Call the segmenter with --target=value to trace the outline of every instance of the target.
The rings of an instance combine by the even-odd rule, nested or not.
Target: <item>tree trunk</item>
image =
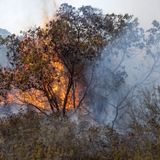
[[[76,92],[75,94],[76,86],[76,85],[73,81],[72,90],[72,94],[73,104],[74,110],[76,107],[76,94],[75,96]]]
[[[66,92],[63,105],[63,111],[62,109],[63,113],[63,116],[65,116],[66,112],[66,107],[68,99],[69,94],[73,84],[73,82],[72,78],[71,78],[68,83],[67,91]]]

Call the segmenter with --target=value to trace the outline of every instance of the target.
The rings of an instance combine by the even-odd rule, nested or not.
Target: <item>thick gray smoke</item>
[[[109,123],[113,126],[115,122],[123,119],[124,115],[127,111],[127,105],[130,101],[135,102],[141,91],[146,88],[150,88],[156,85],[160,85],[160,71],[159,73],[160,67],[160,24],[156,21],[154,21],[151,30],[145,31],[141,28],[139,26],[136,19],[134,21],[128,24],[121,35],[110,43],[104,50],[101,57],[97,62],[95,69],[94,76],[94,82],[89,94],[90,100],[90,109],[92,113],[96,119],[103,123]],[[88,75],[92,67],[89,68]]]

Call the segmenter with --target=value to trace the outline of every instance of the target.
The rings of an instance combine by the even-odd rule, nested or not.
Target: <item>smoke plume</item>
[[[139,97],[142,97],[141,91],[145,89],[151,89],[155,86],[160,84],[160,71],[160,37],[159,39],[160,32],[160,25],[158,21],[153,21],[152,26],[150,30],[146,31],[138,25],[137,18],[133,22],[129,23],[120,35],[120,36],[115,39],[107,45],[103,52],[101,57],[97,60],[94,75],[94,83],[91,88],[89,93],[90,101],[90,110],[96,119],[103,123],[109,123],[113,126],[115,122],[119,122],[125,117],[124,115],[128,110],[128,102],[137,103]],[[89,77],[90,71],[93,66],[91,66],[87,73],[87,78]],[[123,122],[128,120],[125,119]]]
[[[0,13],[2,15],[0,18],[0,28],[4,28],[8,30],[12,33],[16,33],[17,34],[22,30],[27,30],[31,27],[36,26],[44,26],[45,23],[52,19],[53,19],[55,13],[57,9],[57,1],[55,0],[1,0]]]

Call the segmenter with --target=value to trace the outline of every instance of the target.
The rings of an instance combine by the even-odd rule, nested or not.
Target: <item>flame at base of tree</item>
[[[39,28],[35,31],[29,31],[25,34],[23,39],[19,42],[16,54],[17,54],[16,64],[12,58],[14,57],[9,57],[15,64],[11,70],[11,83],[10,81],[11,91],[7,93],[5,102],[11,104],[15,103],[19,105],[26,105],[35,107],[40,110],[52,110],[52,112],[58,112],[64,108],[68,110],[78,107],[81,100],[83,89],[82,84],[76,80],[75,82],[73,79],[74,75],[70,75],[63,61],[59,58],[51,41],[49,37],[44,38],[46,33],[46,31]],[[6,69],[1,71],[5,76],[8,73]],[[40,34],[40,36],[35,37],[35,33],[36,35]]]
[[[35,107],[38,109],[43,110],[50,110],[50,105],[47,98],[42,91],[41,91],[31,88],[31,89],[27,91],[17,90],[19,89],[14,89],[9,93],[8,93],[6,101],[9,104],[17,104],[21,106],[22,105],[27,105]],[[58,109],[62,108],[66,94],[67,86],[68,83],[67,78],[63,73],[64,73],[64,67],[61,63],[57,62],[53,63],[53,64],[57,72],[57,74],[61,75],[59,79],[52,84],[52,91],[54,92],[55,96],[57,99],[57,103],[60,108]],[[83,89],[82,88],[80,84],[77,84],[70,92],[67,99],[66,110],[69,110],[74,108],[79,105],[80,99],[80,95]]]

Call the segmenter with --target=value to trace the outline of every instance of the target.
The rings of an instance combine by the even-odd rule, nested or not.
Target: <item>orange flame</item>
[[[8,96],[8,100],[7,100],[9,104],[15,103],[20,105],[29,104],[33,105],[41,109],[49,110],[50,109],[48,100],[47,99],[41,91],[34,89],[29,90],[31,91],[21,91],[16,89],[9,93]],[[67,79],[63,73],[65,69],[61,62],[53,62],[53,64],[56,69],[58,74],[62,75],[64,76],[61,76],[59,81],[55,82],[52,85],[52,89],[56,95],[59,99],[61,107],[62,107],[65,97],[68,83]],[[69,110],[73,108],[75,103],[76,107],[79,103],[79,94],[81,89],[79,84],[75,89],[75,95],[73,95],[73,91],[70,92],[68,98],[66,109]]]
[[[21,91],[16,89],[11,92],[13,93],[8,94],[8,103],[16,103],[21,105],[26,104],[31,104],[36,106],[42,109],[50,109],[48,100],[47,99],[41,91],[34,89],[29,90],[31,91]],[[52,84],[52,89],[54,92],[59,101],[60,107],[64,106],[63,105],[66,94],[66,92],[68,85],[68,81],[66,75],[64,74],[65,72],[65,68],[63,64],[62,63],[61,64],[59,59],[57,59],[55,63],[55,61],[52,62],[52,64],[56,70],[57,74],[61,75],[60,76],[60,79],[54,82],[54,84]],[[81,86],[77,84],[73,92],[72,88],[68,96],[67,104],[66,109],[70,110],[69,109],[74,107],[78,105],[79,103],[79,95],[82,89],[82,87],[79,87]],[[44,2],[43,13],[43,24],[47,24],[45,23],[48,22],[50,18],[47,8],[46,4]],[[43,46],[44,44],[49,45],[48,42],[48,40],[41,39],[36,41],[37,48],[42,45]],[[28,50],[26,45],[23,49],[25,53],[29,52],[29,48]],[[52,1],[54,6],[57,7],[57,2],[54,0],[52,0]],[[52,48],[49,52],[53,52]],[[28,63],[26,67],[28,67],[29,64]],[[51,1],[51,0],[47,0],[47,1]],[[49,57],[45,57],[43,58],[47,58]],[[43,54],[44,56],[46,55],[44,54]]]

